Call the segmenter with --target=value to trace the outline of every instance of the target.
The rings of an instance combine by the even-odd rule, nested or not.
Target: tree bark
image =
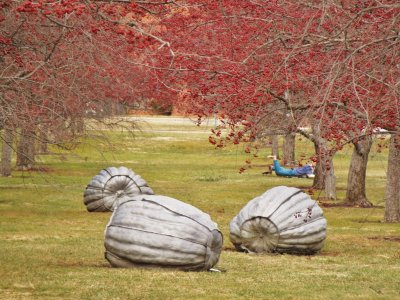
[[[30,170],[35,162],[35,131],[30,128],[21,128],[21,134],[20,139],[17,148],[17,161],[16,165],[19,170]]]
[[[347,185],[346,202],[354,206],[367,207],[371,207],[373,206],[371,202],[369,202],[366,196],[366,174],[368,161],[368,157],[371,149],[372,143],[372,136],[368,136],[354,144],[353,152],[349,169]]]
[[[325,179],[325,188],[324,186],[325,194],[326,198],[330,200],[336,200],[336,178],[334,173],[334,169],[332,157],[330,157],[329,160],[328,167],[326,168]]]
[[[84,131],[84,121],[82,117],[72,117],[70,121],[70,126],[72,135],[74,136],[82,134]]]
[[[322,156],[323,151],[322,146],[317,140],[314,140],[314,148],[318,158],[314,171],[315,176],[314,178],[313,187],[317,189],[324,189],[325,185],[325,160],[323,154]]]
[[[279,136],[277,135],[272,135],[271,137],[270,135],[271,151],[271,155],[276,156],[279,160]]]
[[[296,134],[292,132],[286,135],[285,136],[283,146],[283,161],[284,165],[293,166],[295,163],[295,142]]]
[[[321,190],[324,189],[325,185],[325,180],[323,164],[320,160],[319,158],[314,169],[314,174],[315,176],[313,182],[313,188]],[[317,154],[318,152],[318,145],[314,144],[314,147]]]
[[[312,140],[314,144],[315,151],[318,159],[315,169],[314,173],[315,175],[313,184],[313,188],[320,189],[325,191],[325,197],[330,200],[336,200],[336,178],[334,172],[333,158],[333,154],[328,151],[328,147],[327,142],[324,138],[320,136],[318,128],[313,128],[313,135]]]
[[[11,163],[12,155],[12,146],[14,138],[13,132],[11,128],[5,127],[3,132],[2,141],[2,146],[1,167],[1,176],[11,176],[11,171],[12,167]]]
[[[390,139],[388,163],[387,174],[386,193],[385,198],[386,198],[385,205],[385,211],[384,222],[400,222],[400,136],[392,135]]]
[[[48,128],[45,123],[43,126],[40,126],[39,137],[39,143],[38,152],[41,154],[47,154],[48,152],[48,146],[47,148],[48,142]]]

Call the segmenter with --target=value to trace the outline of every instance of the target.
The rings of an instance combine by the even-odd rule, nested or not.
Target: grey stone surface
[[[255,198],[246,204],[236,216],[232,220],[230,224],[230,240],[235,246],[237,250],[249,252],[271,252],[301,254],[315,254],[322,248],[326,237],[326,231],[327,223],[322,210],[315,201],[310,198],[307,194],[296,188],[283,186],[278,186],[267,191],[260,196]]]
[[[132,170],[125,167],[110,167],[100,171],[96,176],[94,176],[87,186],[84,192],[83,200],[86,207],[89,212],[97,212],[112,211],[121,203],[137,195],[144,194],[154,194],[153,190],[148,186],[146,181],[137,174],[135,174]]]
[[[119,205],[113,213],[109,223],[105,230],[105,257],[113,267],[150,267],[173,268],[184,270],[208,270],[217,264],[220,255],[223,242],[222,234],[208,215],[195,207],[170,197],[155,195],[141,195],[133,198]]]

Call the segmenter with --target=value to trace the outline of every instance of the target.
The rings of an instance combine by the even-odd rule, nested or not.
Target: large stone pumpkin
[[[315,201],[310,198],[307,194],[296,188],[283,186],[279,186],[269,190],[260,196],[250,201],[232,220],[230,224],[230,238],[237,250],[249,252],[272,252],[298,254],[314,254],[322,248],[326,235],[326,231],[327,223],[322,210]]]
[[[150,267],[173,268],[184,270],[208,270],[217,264],[221,251],[223,240],[222,234],[218,229],[215,223],[210,219],[209,215],[190,205],[169,197],[156,195],[140,195],[119,205],[113,213],[105,232],[105,257],[113,267]]]
[[[148,186],[146,181],[137,174],[135,174],[132,170],[125,167],[110,167],[100,171],[96,176],[94,176],[87,186],[84,192],[84,202],[89,212],[97,212],[112,211],[121,203],[137,195],[144,194],[154,194],[153,190]]]

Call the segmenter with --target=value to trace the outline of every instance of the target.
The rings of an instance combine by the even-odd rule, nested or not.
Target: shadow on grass
[[[368,237],[369,240],[387,241],[394,242],[399,242],[400,244],[400,236],[384,236],[382,237],[378,236],[374,236],[372,237]]]
[[[333,207],[355,208],[366,209],[375,209],[379,208],[380,209],[385,207],[383,206],[375,206],[367,207],[355,206],[346,202],[334,202],[336,203],[330,202],[326,202],[319,200],[319,205],[322,207],[328,207],[326,208]]]
[[[112,268],[110,264],[107,262],[91,262],[73,261],[66,261],[62,262],[57,262],[55,265],[59,267],[68,267],[66,268],[72,267],[76,267],[80,268],[80,267],[99,268]]]

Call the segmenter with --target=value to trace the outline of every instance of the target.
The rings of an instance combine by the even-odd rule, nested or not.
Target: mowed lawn
[[[322,191],[310,191],[311,179],[286,178],[260,174],[267,169],[269,149],[261,149],[258,158],[253,158],[252,167],[240,175],[238,171],[246,159],[241,145],[216,150],[208,142],[209,127],[214,125],[213,119],[200,128],[180,118],[154,117],[139,122],[141,128],[133,133],[120,129],[91,131],[74,152],[63,153],[51,148],[53,154],[40,156],[37,170],[30,172],[14,171],[11,178],[0,178],[0,299],[400,299],[400,224],[383,224],[387,152],[378,153],[375,145],[371,155],[367,177],[367,196],[377,206],[369,209],[351,208],[338,205],[344,198],[351,147],[336,154],[335,163],[339,201],[326,203]],[[100,170],[110,166],[127,166],[144,178],[157,194],[169,196],[191,204],[208,213],[219,226],[224,235],[224,247],[217,268],[223,272],[188,272],[154,269],[113,269],[104,258],[104,230],[111,213],[87,213],[82,196],[86,185]],[[314,256],[275,255],[269,254],[255,255],[236,252],[229,239],[229,222],[247,202],[269,189],[279,185],[301,187],[320,203],[328,222],[327,239],[321,252]],[[312,145],[304,140],[297,140],[297,155],[312,155]]]

